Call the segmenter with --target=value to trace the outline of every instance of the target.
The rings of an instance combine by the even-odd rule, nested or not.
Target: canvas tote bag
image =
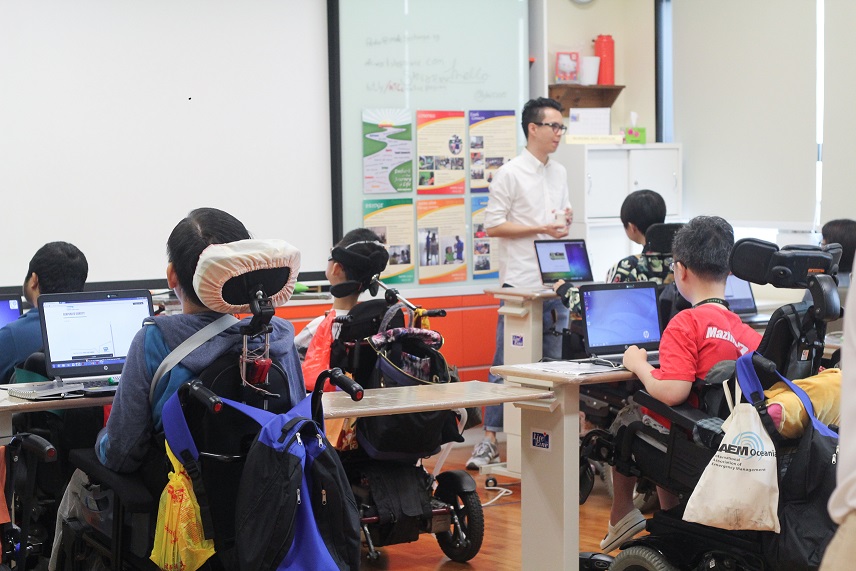
[[[779,494],[776,451],[772,440],[762,424],[758,411],[751,404],[740,402],[742,394],[738,383],[735,387],[736,405],[732,402],[728,386],[724,384],[724,390],[730,413],[723,425],[725,434],[717,451],[705,469],[688,502],[683,516],[683,520],[723,529],[736,530],[781,531],[777,513]]]

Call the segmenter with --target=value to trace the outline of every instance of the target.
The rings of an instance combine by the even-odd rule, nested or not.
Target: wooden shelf
[[[554,84],[549,86],[549,97],[561,103],[564,109],[563,115],[567,117],[569,108],[582,108],[611,107],[625,86],[619,85],[596,85],[586,86],[575,84]]]

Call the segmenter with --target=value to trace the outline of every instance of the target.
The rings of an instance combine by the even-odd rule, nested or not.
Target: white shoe
[[[644,530],[646,526],[646,520],[639,509],[633,509],[614,525],[609,524],[607,534],[600,544],[601,549],[604,553],[608,553],[616,549],[622,544]]]
[[[499,456],[496,444],[489,439],[485,439],[476,445],[472,454],[465,467],[470,470],[477,470],[482,466],[499,462]]]

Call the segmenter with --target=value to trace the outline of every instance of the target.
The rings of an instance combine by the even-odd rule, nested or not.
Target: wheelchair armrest
[[[74,449],[69,452],[69,461],[76,467],[88,475],[91,481],[102,484],[113,490],[127,511],[133,513],[146,513],[156,511],[159,499],[153,497],[144,484],[141,477],[137,473],[123,474],[111,470],[105,467],[96,456],[94,449],[87,448],[85,449]]]
[[[675,425],[687,430],[692,431],[698,421],[710,417],[706,413],[685,403],[671,407],[654,398],[644,390],[639,390],[632,396],[635,402],[668,419]]]

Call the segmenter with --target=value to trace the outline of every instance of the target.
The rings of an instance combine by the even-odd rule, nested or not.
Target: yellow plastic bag
[[[195,571],[205,563],[215,552],[213,539],[204,539],[199,506],[192,485],[190,478],[182,465],[176,458],[167,444],[166,450],[173,468],[160,499],[154,545],[150,559],[164,571]]]

